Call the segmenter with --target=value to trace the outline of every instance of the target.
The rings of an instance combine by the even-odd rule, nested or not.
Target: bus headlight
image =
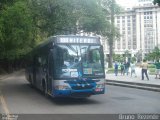
[[[95,91],[97,92],[101,92],[104,91],[105,85],[106,84],[97,84],[96,87]]]
[[[70,89],[69,86],[62,85],[59,85],[55,86],[55,89],[58,90],[69,90]]]
[[[103,84],[98,84],[97,83],[96,88],[104,88],[106,86]]]

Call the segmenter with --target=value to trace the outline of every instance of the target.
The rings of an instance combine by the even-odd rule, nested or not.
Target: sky
[[[130,7],[134,6],[137,2],[139,0],[116,0],[117,4],[118,4],[123,7],[123,6],[126,7]]]

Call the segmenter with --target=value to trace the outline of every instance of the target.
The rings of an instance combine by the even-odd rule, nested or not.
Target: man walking
[[[125,65],[125,72],[128,77],[129,71],[130,63],[129,62],[125,62],[124,67]]]
[[[146,60],[144,58],[142,65],[141,64],[142,70],[142,80],[144,80],[144,73],[147,78],[148,81],[149,79],[147,71],[148,69],[148,64]]]
[[[118,74],[118,63],[116,61],[114,67],[115,76],[119,75]]]
[[[156,63],[155,62],[156,70],[156,76],[155,78],[156,80],[158,75],[160,80],[160,63],[158,59]]]
[[[125,71],[124,72],[125,68],[123,61],[120,66],[121,70],[121,75],[124,75]]]

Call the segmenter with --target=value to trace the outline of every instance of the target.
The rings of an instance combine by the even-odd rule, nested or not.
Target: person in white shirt
[[[131,68],[131,78],[134,73],[135,77],[137,77],[135,69],[136,66],[134,62],[132,62],[130,66]]]

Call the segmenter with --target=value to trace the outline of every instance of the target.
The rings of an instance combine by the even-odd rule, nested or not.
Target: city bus
[[[33,87],[37,88],[42,91],[46,95],[54,97],[68,97],[83,98],[88,97],[92,95],[105,94],[105,83],[104,78],[105,80],[104,63],[104,57],[103,48],[100,42],[100,38],[95,36],[93,37],[88,36],[66,35],[60,35],[56,36],[49,37],[45,42],[34,49],[27,55],[27,62],[25,73],[26,78],[30,83]]]

